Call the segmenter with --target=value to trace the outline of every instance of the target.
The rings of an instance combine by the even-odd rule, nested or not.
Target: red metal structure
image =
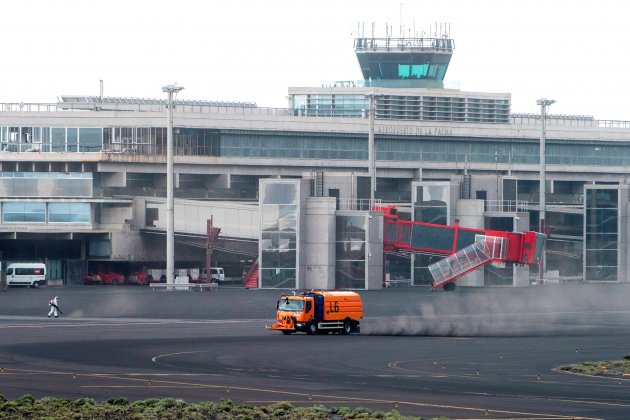
[[[433,278],[433,288],[447,286],[459,278],[485,265],[495,262],[511,262],[519,264],[537,264],[541,256],[546,236],[536,232],[510,232],[460,227],[458,223],[453,226],[449,226],[403,220],[399,221],[396,206],[373,208],[384,213],[384,253],[396,252],[423,253],[443,255],[448,257],[428,267]]]

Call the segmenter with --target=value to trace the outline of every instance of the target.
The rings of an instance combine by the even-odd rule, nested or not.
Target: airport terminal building
[[[405,279],[413,285],[430,285],[427,266],[441,258],[431,254],[383,253],[383,216],[371,210],[372,205],[396,205],[402,218],[439,224],[512,231],[538,230],[540,210],[540,163],[541,115],[512,113],[510,93],[467,92],[445,86],[444,79],[455,44],[451,38],[356,38],[354,47],[364,80],[336,82],[319,87],[290,87],[288,108],[264,108],[252,103],[204,101],[177,101],[174,113],[175,264],[177,268],[202,267],[207,251],[207,219],[222,230],[211,256],[233,278],[249,272],[257,287],[381,289],[385,279]],[[80,284],[83,274],[102,269],[125,272],[166,266],[166,100],[99,96],[64,96],[54,104],[0,103],[0,259],[4,262],[46,262],[50,279],[63,279],[64,284]],[[547,235],[545,279],[560,282],[627,282],[630,143],[630,122],[597,120],[587,116],[550,115],[545,116],[546,159],[545,230]],[[457,281],[461,285],[526,285],[540,276],[538,267],[505,266],[488,266]],[[372,165],[375,169],[376,189],[371,191]],[[376,151],[371,159],[371,139]]]

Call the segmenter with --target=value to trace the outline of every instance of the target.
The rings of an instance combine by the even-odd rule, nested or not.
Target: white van
[[[221,284],[225,281],[224,271],[222,267],[211,267],[210,270],[211,275],[210,278],[210,282],[212,283],[216,283]],[[201,278],[202,282],[207,282],[207,270],[204,268],[202,271]]]
[[[41,263],[13,263],[8,265],[6,273],[7,286],[29,286],[37,289],[40,285],[46,285],[47,281],[46,268],[45,264]]]

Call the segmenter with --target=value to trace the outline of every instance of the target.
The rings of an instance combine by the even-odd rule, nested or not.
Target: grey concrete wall
[[[457,210],[457,204],[459,199],[460,189],[460,183],[457,181],[451,181],[449,184],[449,216],[450,224],[454,224],[456,218]]]
[[[126,187],[126,172],[106,172],[104,173],[99,173],[101,187]]]
[[[530,285],[529,275],[530,271],[528,265],[523,265],[513,264],[513,287],[526,287]]]
[[[525,265],[521,266],[517,264],[513,264],[513,286],[518,287],[526,287],[530,285],[530,265]],[[517,213],[514,217],[514,232],[524,232],[529,230],[530,217],[530,213]]]
[[[134,199],[133,206],[133,218],[132,225],[134,229],[138,229],[146,226],[146,200],[140,197]]]
[[[324,196],[328,196],[329,189],[339,189],[341,199],[356,199],[356,176],[361,175],[365,176],[367,173],[341,172],[336,172],[324,171]]]
[[[111,260],[119,260],[128,261],[152,259],[154,255],[146,249],[144,238],[137,232],[132,232],[128,230],[122,230],[124,231],[112,232],[111,239]],[[166,252],[164,248],[161,253],[162,258],[164,258]]]
[[[336,200],[331,197],[312,197],[307,199],[306,206],[306,231],[302,251],[305,255],[306,265],[302,289],[333,289],[335,285],[335,242],[336,238],[335,219]]]
[[[100,214],[101,220],[100,224],[102,228],[109,229],[121,229],[125,222],[125,220],[132,221],[133,217],[133,210],[132,206],[126,207],[109,207],[101,206],[101,210]]]
[[[630,282],[630,279],[628,273],[628,261],[629,249],[628,242],[630,225],[628,222],[628,218],[629,214],[628,207],[630,196],[629,185],[624,185],[619,187],[619,216],[618,220],[619,230],[618,261],[618,282]]]
[[[498,183],[498,176],[494,175],[473,175],[471,179],[471,198],[475,198],[476,191],[487,191],[487,200],[498,200],[500,195]]]

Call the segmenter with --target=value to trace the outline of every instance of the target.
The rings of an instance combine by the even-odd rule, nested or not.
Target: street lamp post
[[[370,209],[374,206],[376,185],[376,173],[375,140],[374,128],[375,118],[375,95],[370,93],[369,100],[369,131],[368,140],[369,146],[368,154],[370,178]]]
[[[540,206],[539,217],[539,233],[546,234],[546,228],[546,137],[546,131],[545,133],[547,110],[549,106],[557,101],[553,100],[543,98],[536,101],[540,107],[541,117],[540,152],[540,173],[539,202]],[[546,266],[546,258],[545,245],[542,252],[540,266],[540,283],[544,281],[543,277]]]
[[[174,172],[173,168],[174,160],[173,117],[173,110],[174,106],[173,95],[184,89],[182,86],[170,85],[166,85],[161,89],[168,94],[167,109],[167,192],[166,215],[167,221],[166,244],[166,278],[167,284],[174,284]]]
[[[383,94],[375,93],[369,93],[369,112],[368,116],[369,120],[368,145],[368,155],[370,179],[370,210],[375,204],[376,180],[376,157],[375,134],[376,104],[377,98],[383,96]]]

